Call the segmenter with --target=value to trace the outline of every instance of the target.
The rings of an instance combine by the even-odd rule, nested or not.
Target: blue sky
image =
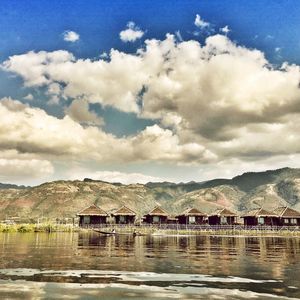
[[[232,30],[231,34],[232,38],[245,45],[262,49],[273,59],[275,47],[282,47],[285,59],[299,63],[298,51],[300,47],[299,41],[300,35],[299,30],[300,22],[299,18],[300,6],[297,1],[203,1],[133,1],[71,1],[10,1],[2,0],[0,9],[1,17],[0,23],[1,51],[0,59],[4,59],[11,55],[33,50],[47,50],[68,49],[79,57],[96,57],[102,52],[114,48],[134,51],[136,46],[122,44],[118,35],[128,21],[132,20],[147,32],[146,38],[155,38],[162,39],[167,32],[173,32],[180,30],[184,38],[192,38],[190,32],[194,30],[192,21],[197,13],[214,25],[215,29],[228,25]],[[82,40],[75,45],[65,43],[59,36],[67,29],[73,30],[80,33]]]
[[[0,181],[34,184],[47,180],[88,176],[109,180],[145,181],[149,180],[198,181],[220,176],[229,177],[246,171],[285,166],[297,166],[298,152],[298,125],[292,126],[287,120],[298,117],[299,101],[295,82],[298,75],[296,66],[300,64],[300,3],[296,1],[43,1],[22,1],[2,0],[0,8],[0,94],[0,99],[4,99],[3,106],[11,112],[16,111],[10,107],[20,102],[27,106],[10,117],[15,120],[11,135],[0,140],[0,149],[3,159],[3,172],[0,176]],[[236,73],[224,71],[222,60],[217,68],[203,65],[196,66],[200,59],[193,56],[196,72],[189,82],[180,72],[191,66],[184,61],[173,65],[168,63],[159,71],[149,70],[148,64],[130,69],[133,63],[118,56],[119,66],[114,66],[110,54],[112,49],[129,58],[140,60],[137,64],[143,63],[146,54],[152,55],[146,45],[148,40],[164,42],[167,34],[174,35],[174,43],[159,47],[171,47],[164,55],[174,52],[169,60],[182,58],[187,52],[176,51],[179,44],[186,42],[188,51],[192,55],[195,40],[199,51],[210,37],[220,59],[228,52],[234,60],[235,72],[241,72],[239,68],[255,72],[253,82],[266,71],[265,80],[272,83],[267,88],[253,85],[250,90],[251,74],[240,84],[248,83],[240,92],[237,82],[223,80],[224,72],[228,78],[235,78]],[[93,139],[90,132],[98,130],[94,137],[95,141],[102,135],[107,142],[83,145],[84,151],[77,145],[58,145],[58,141],[44,145],[45,141],[31,140],[20,128],[24,121],[29,127],[29,131],[37,130],[37,135],[48,134],[39,132],[25,113],[29,108],[33,114],[39,114],[40,122],[50,127],[56,122],[59,134],[66,128],[76,137],[77,124],[84,133],[81,139]],[[274,145],[262,144],[268,133],[271,139],[290,137],[287,147],[274,152]],[[60,74],[53,74],[56,63],[50,58],[41,58],[43,52],[47,55],[61,50],[68,54],[59,65]],[[120,38],[120,32],[130,29],[142,35],[132,41],[125,41]],[[161,154],[145,154],[151,145],[151,135],[161,138],[159,145],[153,144],[153,150]],[[94,72],[100,60],[109,63],[105,74]],[[39,165],[46,172],[35,174],[29,179],[26,171]],[[220,86],[209,91],[204,87],[216,84],[216,80],[210,72],[221,75]],[[89,86],[78,87],[77,69],[83,83],[88,76]],[[71,31],[78,35],[77,40],[67,41],[64,35]],[[123,158],[118,153],[106,154],[117,149],[126,153],[126,146],[131,154]],[[30,51],[36,54],[35,59],[41,59],[38,66],[33,64],[28,55]],[[268,67],[256,58],[255,49],[266,59]],[[252,150],[246,136],[252,141],[256,131],[259,135]],[[165,86],[158,86],[165,78],[159,78],[166,71],[167,82]],[[238,107],[233,116],[227,117],[231,107]],[[70,118],[74,124],[64,125],[63,118]],[[213,61],[214,55],[206,49],[209,62]],[[282,70],[283,62],[295,67]],[[198,14],[203,26],[194,23]],[[41,76],[39,83],[33,82],[33,76]],[[68,66],[74,62],[74,68],[69,75]],[[88,158],[90,148],[95,146],[94,153]],[[173,76],[166,70],[168,65],[169,70],[178,72]],[[202,70],[210,75],[203,79]],[[36,75],[45,65],[48,69]],[[226,25],[230,32],[221,31]],[[216,103],[218,109],[208,108]],[[79,66],[80,61],[84,61],[84,67]],[[18,172],[12,170],[16,163]],[[103,87],[96,87],[101,80]],[[95,91],[87,91],[95,85]],[[177,87],[183,88],[177,95]],[[228,90],[233,93],[232,102]],[[188,111],[194,104],[194,112]],[[23,60],[16,65],[18,57]],[[278,96],[283,89],[287,92]],[[163,150],[171,145],[170,150]],[[134,100],[125,98],[133,96]],[[156,75],[159,80],[154,82]]]

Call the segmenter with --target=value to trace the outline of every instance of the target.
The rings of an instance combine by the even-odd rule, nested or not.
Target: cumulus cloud
[[[104,122],[102,118],[98,116],[95,112],[89,110],[89,104],[86,100],[82,99],[77,99],[72,102],[70,106],[65,109],[65,113],[69,116],[75,121],[83,124],[94,125],[103,125]]]
[[[139,27],[135,25],[135,23],[131,21],[132,22],[128,22],[127,27],[128,28],[120,32],[120,39],[124,42],[134,42],[138,39],[143,38],[141,37],[145,34],[144,33]]]
[[[100,180],[108,182],[116,183],[117,182],[125,184],[130,184],[139,183],[144,184],[150,182],[161,182],[166,180],[164,179],[159,177],[151,176],[140,173],[130,173],[115,171],[96,171],[96,172],[85,170],[73,170],[71,175],[70,178],[73,179],[79,179],[83,180],[85,178],[89,178],[95,180]]]
[[[249,171],[254,172],[259,172],[267,170],[274,169],[273,170],[281,168],[288,167],[294,168],[300,165],[296,163],[300,161],[300,154],[295,154],[291,155],[281,155],[264,157],[264,159],[258,160],[245,160],[243,161],[238,158],[233,157],[229,159],[218,162],[218,163],[202,165],[198,168],[198,176],[193,175],[190,179],[199,178],[198,181],[218,178],[231,178],[235,176]]]
[[[178,41],[183,42],[183,40],[180,30],[179,30],[175,32],[176,38],[177,36]]]
[[[83,98],[90,103],[99,103],[104,106],[110,106],[126,112],[134,112],[139,116],[156,120],[156,125],[148,127],[135,135],[124,138],[117,138],[104,132],[98,128],[80,126],[79,104],[77,100],[68,112],[72,117],[67,116],[62,119],[53,118],[42,111],[27,107],[22,109],[31,113],[20,112],[21,122],[19,133],[26,129],[34,134],[21,142],[21,132],[13,147],[23,150],[30,140],[30,147],[39,145],[42,151],[62,154],[63,150],[70,155],[86,155],[85,149],[89,149],[91,157],[98,160],[143,161],[159,161],[197,164],[228,160],[234,157],[242,161],[256,160],[270,156],[294,154],[300,152],[299,129],[300,103],[300,66],[285,63],[279,68],[272,66],[261,51],[238,45],[224,35],[216,34],[207,38],[203,44],[193,40],[181,41],[168,34],[164,40],[147,40],[144,47],[132,54],[111,50],[108,59],[103,60],[77,59],[68,51],[34,52],[12,56],[1,65],[3,69],[14,73],[22,77],[26,86],[48,88],[48,93],[64,98]],[[33,138],[40,130],[33,116],[43,115],[49,128],[66,128],[69,136],[56,136],[50,132],[51,140],[33,142]],[[83,119],[91,121],[91,116],[86,103]],[[11,133],[15,123],[8,126],[7,132]],[[3,111],[11,110],[6,102]],[[43,139],[44,134],[39,134],[39,138]],[[278,140],[285,142],[278,145]]]
[[[25,97],[22,97],[26,100],[30,101],[34,99],[33,95],[31,94],[26,95]]]
[[[49,115],[42,109],[34,108],[11,99],[2,99],[0,102],[0,117],[2,125],[0,129],[0,151],[15,151],[21,154],[26,154],[37,155],[34,157],[47,157],[48,159],[79,160],[94,160],[100,162],[161,161],[165,161],[185,163],[193,163],[195,160],[200,161],[210,161],[215,159],[215,155],[201,145],[194,143],[190,143],[182,144],[174,133],[170,130],[161,128],[157,125],[147,127],[137,135],[122,138],[118,138],[111,134],[106,133],[99,128],[92,126],[88,126],[84,127],[70,118],[68,115],[61,119]]]
[[[10,71],[17,74],[23,78],[25,86],[37,86],[50,85],[53,83],[53,79],[48,77],[48,67],[50,66],[54,68],[64,63],[68,63],[74,61],[74,56],[70,53],[66,51],[62,50],[51,52],[41,51],[37,53],[32,51],[24,54],[18,55],[13,56],[2,64],[2,69]]]
[[[21,55],[17,55],[13,56],[2,64],[2,68],[9,71],[17,74],[22,77],[26,86],[36,87],[39,86],[47,86],[49,95],[75,98],[83,96],[91,102],[96,103],[113,106],[123,111],[138,112],[138,106],[136,102],[136,98],[142,88],[147,76],[147,70],[143,70],[144,65],[141,57],[123,53],[116,50],[111,50],[109,62],[102,59],[94,61],[87,59],[83,59],[75,60],[74,56],[69,52],[60,50],[48,53],[43,51],[37,53],[31,52]],[[151,64],[148,60],[147,64]],[[130,69],[130,74],[127,73]]]
[[[65,31],[63,34],[63,38],[65,41],[73,43],[79,40],[80,39],[80,35],[77,33],[73,31]]]
[[[33,178],[46,178],[54,173],[54,168],[50,161],[45,160],[33,159],[28,160],[22,159],[6,159],[0,158],[0,180],[8,181],[12,180],[14,181],[19,179],[23,179],[27,177]]]
[[[211,26],[210,25],[210,23],[209,22],[205,22],[200,16],[201,15],[197,14],[196,15],[194,23],[196,26],[203,29],[203,28]]]
[[[225,26],[221,28],[220,27],[220,31],[226,35],[231,31],[232,30],[230,30],[228,25]]]

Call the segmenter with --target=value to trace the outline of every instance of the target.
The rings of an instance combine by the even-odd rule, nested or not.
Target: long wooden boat
[[[116,232],[100,231],[102,230],[93,229],[93,231],[94,231],[101,234],[108,235],[116,235]]]
[[[113,236],[118,235],[125,235],[129,236],[127,235],[134,236],[145,236],[148,234],[138,233],[140,232],[130,233],[119,233],[115,232],[103,231],[97,229],[93,229],[93,231],[94,231],[101,234]]]

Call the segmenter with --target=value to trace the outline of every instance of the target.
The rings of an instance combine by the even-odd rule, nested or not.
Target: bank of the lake
[[[99,234],[110,233],[114,231],[117,236],[118,234],[125,235],[146,235],[163,236],[184,235],[193,236],[191,235],[212,236],[258,236],[291,237],[300,237],[300,228],[294,227],[267,227],[255,226],[246,228],[241,226],[203,226],[199,227],[193,226],[153,226],[118,225],[115,224],[111,225],[106,225],[102,227],[80,227],[68,224],[42,223],[40,224],[0,224],[0,233],[12,233],[16,232],[20,233],[41,232],[51,233],[52,232],[92,232],[94,231]]]
[[[44,223],[40,223],[42,224],[0,224],[0,233],[12,233],[16,232],[20,233],[41,232],[49,232],[47,233],[56,232],[70,232],[77,231],[80,229],[76,226],[65,224]]]

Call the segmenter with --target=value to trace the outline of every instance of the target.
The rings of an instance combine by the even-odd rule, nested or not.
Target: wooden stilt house
[[[265,225],[268,226],[275,226],[279,225],[278,222],[278,216],[275,212],[271,212],[262,208],[260,208],[248,212],[241,216],[244,220],[244,225],[247,226]]]
[[[85,226],[92,225],[103,224],[107,223],[108,214],[103,210],[94,204],[90,206],[77,213],[77,216],[79,216],[79,226]]]
[[[175,217],[178,219],[179,224],[205,224],[205,221],[208,215],[195,208],[190,208],[188,209],[187,209],[181,214]]]
[[[122,207],[113,213],[112,215],[115,219],[116,224],[134,224],[136,216],[136,213],[132,210],[125,206],[122,206]]]
[[[168,223],[168,213],[163,209],[159,206],[157,206],[146,215],[145,214],[143,218],[145,223],[152,224],[164,224]]]
[[[300,226],[300,212],[288,207],[279,207],[273,211],[278,217],[278,225],[281,226]]]
[[[209,225],[234,225],[236,222],[237,216],[238,215],[226,208],[222,208],[224,209],[220,209],[209,215],[208,220]]]

